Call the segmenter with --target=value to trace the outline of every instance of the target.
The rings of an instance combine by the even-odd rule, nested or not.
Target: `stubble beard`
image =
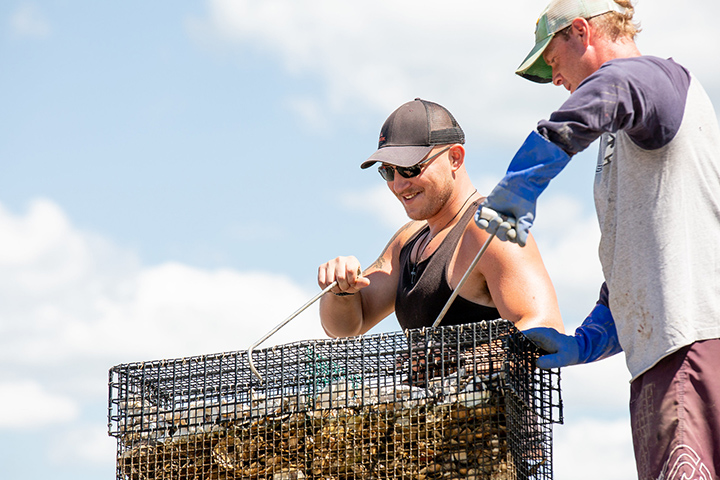
[[[438,214],[446,204],[452,195],[452,185],[445,184],[443,188],[438,189],[434,194],[425,190],[426,204],[421,210],[414,212],[409,212],[406,208],[406,213],[410,219],[417,221],[427,220],[432,218]]]

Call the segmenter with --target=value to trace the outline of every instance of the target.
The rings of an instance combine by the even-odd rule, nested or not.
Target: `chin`
[[[418,221],[423,220],[425,219],[421,216],[417,215],[417,213],[411,212],[406,209],[405,209],[407,217],[411,219],[411,220]]]
[[[434,214],[427,209],[421,210],[416,210],[410,211],[406,208],[406,214],[411,220],[418,221],[423,221],[427,220],[433,216]]]

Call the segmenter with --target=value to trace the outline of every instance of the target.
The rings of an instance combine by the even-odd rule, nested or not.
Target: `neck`
[[[471,203],[473,197],[477,197],[477,191],[471,184],[469,188],[465,188],[455,192],[445,204],[439,213],[432,218],[427,220],[430,230],[429,235],[433,237],[450,225],[461,215],[461,211]]]
[[[614,41],[607,40],[601,44],[601,48],[597,48],[597,53],[600,66],[601,65],[610,60],[621,58],[628,58],[642,56],[636,44],[631,38],[622,37]]]

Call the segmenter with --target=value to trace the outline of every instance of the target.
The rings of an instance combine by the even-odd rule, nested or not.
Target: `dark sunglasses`
[[[451,148],[451,146],[448,146],[436,154],[409,167],[392,166],[388,165],[382,165],[378,167],[378,171],[383,179],[389,182],[394,180],[394,174],[396,170],[399,175],[405,178],[412,178],[418,176],[422,171],[424,165],[433,160]]]

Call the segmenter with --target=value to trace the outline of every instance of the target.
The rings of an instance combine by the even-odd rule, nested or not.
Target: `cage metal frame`
[[[390,404],[404,408],[413,408],[422,403],[440,404],[450,399],[456,403],[461,400],[459,391],[449,392],[442,385],[478,382],[479,373],[485,381],[461,399],[474,398],[483,390],[501,391],[509,455],[513,457],[513,479],[552,480],[552,424],[563,422],[559,370],[543,370],[536,367],[539,350],[507,321],[498,320],[337,339],[313,340],[274,346],[252,352],[254,363],[263,375],[264,383],[251,373],[244,351],[117,365],[109,370],[108,432],[118,440],[117,480],[135,478],[121,467],[120,460],[132,450],[175,441],[179,438],[212,433],[290,414],[328,412],[333,414]],[[355,475],[347,473],[336,478],[382,478],[376,474]],[[290,478],[266,473],[251,478]],[[232,477],[227,470],[222,478],[249,478],[246,474]],[[417,474],[406,478],[425,478]]]

